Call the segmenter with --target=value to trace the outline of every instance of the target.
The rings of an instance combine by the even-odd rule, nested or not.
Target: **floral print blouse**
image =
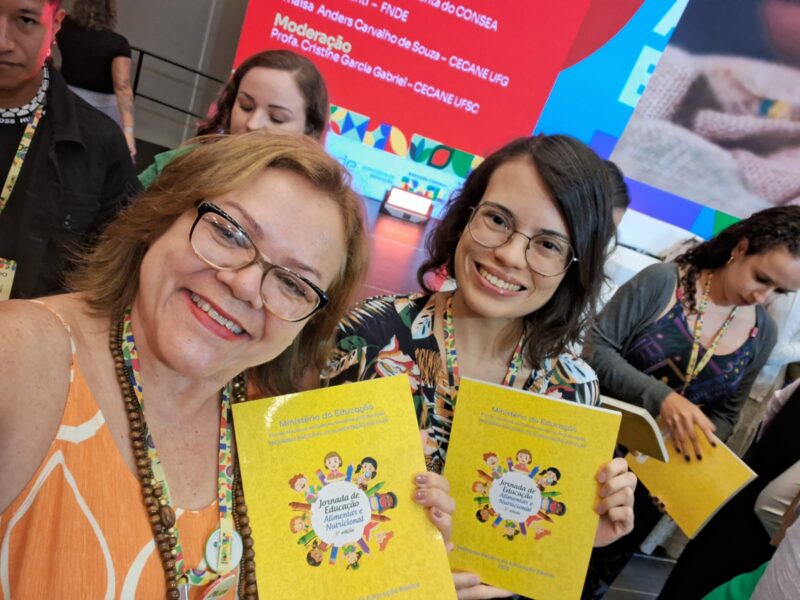
[[[411,383],[413,400],[420,428],[428,433],[425,451],[428,470],[439,472],[443,470],[456,400],[450,388],[434,331],[435,296],[418,293],[409,295],[392,295],[369,298],[350,310],[338,326],[336,350],[322,376],[322,385],[333,385],[407,373]],[[599,400],[599,388],[596,374],[583,360],[571,353],[564,353],[555,358],[547,358],[539,368],[533,369],[522,389],[593,406]]]

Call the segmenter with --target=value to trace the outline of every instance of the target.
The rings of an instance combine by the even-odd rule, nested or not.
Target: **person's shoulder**
[[[339,324],[339,329],[345,331],[367,333],[375,333],[388,328],[393,329],[402,326],[410,327],[418,315],[429,303],[432,296],[420,293],[400,294],[377,295],[363,300],[351,308]]]
[[[57,296],[46,299],[48,308],[37,301],[15,300],[0,302],[0,326],[4,332],[0,344],[0,371],[4,385],[4,395],[14,396],[14,391],[23,392],[26,386],[35,380],[39,386],[49,383],[54,386],[62,385],[68,376],[68,367],[71,361],[72,347],[70,333],[58,316],[68,311],[69,303],[64,301],[65,296]],[[65,310],[51,308],[64,306]],[[67,367],[59,370],[59,365]]]
[[[677,264],[670,262],[659,262],[647,266],[633,278],[642,281],[654,281],[673,282],[677,281],[679,271]]]
[[[582,358],[573,352],[567,351],[551,359],[553,368],[550,370],[557,370],[562,378],[567,382],[573,384],[587,384],[596,382],[598,378],[592,367]]]

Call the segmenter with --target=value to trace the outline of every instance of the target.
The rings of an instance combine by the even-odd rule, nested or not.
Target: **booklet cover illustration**
[[[245,493],[255,545],[257,580],[261,597],[298,597],[334,593],[341,598],[456,598],[442,537],[428,519],[423,508],[412,502],[414,474],[426,470],[407,377],[399,376],[249,402],[234,406],[234,419]]]
[[[450,556],[451,567],[478,573],[484,582],[530,597],[540,598],[579,599],[598,522],[594,508],[598,486],[595,476],[601,465],[611,460],[621,416],[617,413],[463,378],[461,383],[445,469],[458,508],[453,519],[453,540],[455,547]]]

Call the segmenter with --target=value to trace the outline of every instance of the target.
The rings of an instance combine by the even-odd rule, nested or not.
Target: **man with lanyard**
[[[0,299],[34,297],[64,291],[64,272],[68,264],[70,251],[90,242],[140,188],[122,133],[114,122],[85,103],[69,90],[60,75],[46,61],[64,15],[59,0],[0,0],[0,186]]]

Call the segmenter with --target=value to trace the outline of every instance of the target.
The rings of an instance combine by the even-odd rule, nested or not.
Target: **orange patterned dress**
[[[158,599],[166,596],[165,578],[160,557],[155,547],[138,480],[128,468],[117,448],[103,415],[78,367],[73,343],[69,392],[58,432],[39,468],[20,494],[0,516],[0,600],[41,598],[64,599]],[[207,538],[219,525],[217,504],[215,500],[210,506],[198,511],[176,509],[177,523],[188,567],[200,564]],[[200,598],[204,590],[192,587],[189,598]],[[225,598],[235,597],[232,590]]]

